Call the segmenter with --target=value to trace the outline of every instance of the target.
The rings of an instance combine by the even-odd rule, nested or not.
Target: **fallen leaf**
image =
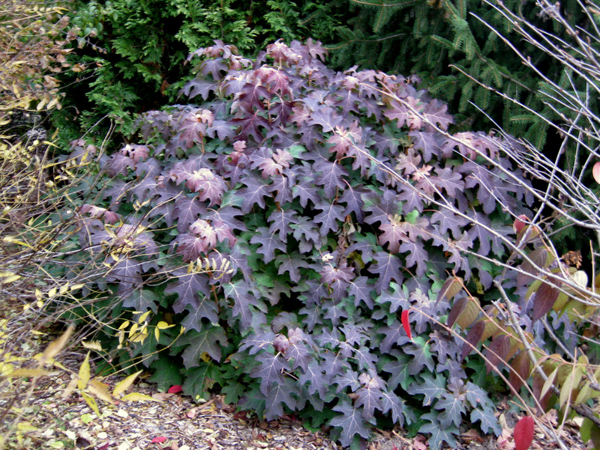
[[[180,385],[175,385],[170,388],[169,389],[167,392],[172,394],[181,392],[182,390],[182,386]]]
[[[150,442],[153,443],[164,443],[167,439],[166,437],[162,436],[158,437],[156,437]]]
[[[176,394],[160,393],[154,393],[153,395],[152,393],[152,398],[158,401],[164,401],[174,396]]]

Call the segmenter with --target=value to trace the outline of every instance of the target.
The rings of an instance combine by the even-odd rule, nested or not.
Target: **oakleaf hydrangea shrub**
[[[269,420],[288,414],[299,414],[313,427],[328,426],[345,447],[369,438],[371,427],[397,424],[429,435],[430,449],[454,444],[462,422],[477,423],[484,432],[500,433],[492,402],[461,356],[462,341],[439,325],[451,307],[445,298],[435,301],[444,282],[453,272],[480,293],[490,290],[501,269],[487,261],[505,255],[504,238],[512,234],[513,215],[526,214],[530,201],[521,185],[505,181],[511,163],[503,159],[501,138],[474,131],[453,136],[445,132],[453,121],[445,105],[417,88],[416,80],[369,70],[334,72],[324,64],[325,49],[310,39],[306,44],[275,42],[253,62],[238,55],[235,47],[216,41],[214,46],[198,50],[189,59],[196,63],[197,76],[181,92],[188,102],[143,115],[135,142],[104,160],[104,172],[113,178],[103,193],[105,202],[82,210],[81,243],[93,249],[120,246],[105,256],[107,288],[122,300],[117,310],[151,311],[146,323],[173,323],[186,329],[176,341],[178,327],[144,335],[126,357],[140,357],[155,373],[153,379],[162,383],[182,375],[184,392],[200,399],[215,389]],[[489,156],[489,161],[474,154],[470,145]],[[400,320],[404,311],[410,311],[406,329]]]

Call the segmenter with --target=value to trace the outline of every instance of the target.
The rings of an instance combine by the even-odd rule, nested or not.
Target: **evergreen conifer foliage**
[[[384,70],[395,73],[418,74],[432,94],[449,102],[459,114],[457,124],[461,128],[488,127],[495,122],[507,132],[526,139],[539,149],[544,147],[548,131],[548,123],[530,111],[538,111],[549,121],[561,122],[561,118],[554,108],[546,104],[547,98],[539,89],[544,77],[522,63],[511,47],[492,30],[496,30],[510,39],[516,36],[513,23],[494,7],[495,2],[482,2],[471,0],[445,1],[410,1],[348,0],[358,11],[340,30],[341,41],[334,44],[336,64],[343,68],[357,63],[360,67]],[[503,7],[532,24],[564,41],[567,45],[575,42],[562,27],[555,27],[544,9],[534,4],[510,0],[503,3]],[[512,40],[512,44],[533,61],[549,79],[569,88],[560,66],[552,63],[552,58],[537,46],[517,38]],[[572,26],[580,25],[585,29],[591,29],[592,25],[583,7],[575,0],[569,0],[560,6],[568,13],[564,16]],[[492,87],[516,99],[527,108],[522,108],[509,101],[504,101],[478,83]],[[493,122],[487,121],[481,110],[490,116]]]
[[[127,145],[104,161],[105,174],[115,178],[104,193],[105,203],[81,211],[80,239],[97,258],[99,248],[108,248],[103,264],[110,270],[105,280],[121,301],[112,311],[117,317],[132,307],[139,313],[150,311],[148,326],[168,319],[186,330],[176,342],[168,341],[168,329],[142,339],[133,348],[119,350],[124,361],[134,354],[155,371],[165,366],[164,356],[155,351],[166,344],[171,358],[180,357],[184,392],[198,399],[217,387],[231,400],[269,420],[294,411],[315,426],[329,425],[345,447],[369,437],[371,427],[392,423],[430,434],[429,447],[438,450],[444,442],[454,446],[463,419],[478,423],[484,432],[500,433],[491,400],[465,370],[462,342],[439,323],[450,309],[449,298],[435,298],[450,273],[461,274],[464,285],[490,290],[501,269],[485,261],[504,256],[514,238],[511,224],[517,215],[527,214],[532,200],[526,179],[503,157],[504,138],[470,131],[454,135],[447,131],[453,120],[444,103],[433,99],[410,79],[371,70],[335,72],[323,63],[327,52],[322,45],[309,39],[306,45],[276,41],[253,61],[237,54],[237,49],[220,41],[195,52],[190,58],[198,75],[181,90],[188,102],[144,114],[138,125],[137,144]],[[86,262],[88,251],[72,256]],[[104,284],[90,285],[88,289],[105,289]]]

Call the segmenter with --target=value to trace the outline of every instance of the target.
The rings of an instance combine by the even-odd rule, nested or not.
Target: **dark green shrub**
[[[552,101],[548,104],[548,96],[543,94],[545,77],[556,82],[564,89],[571,89],[569,79],[563,75],[563,67],[541,48],[549,45],[541,36],[538,41],[541,46],[518,37],[514,23],[506,18],[495,0],[483,2],[475,0],[441,1],[373,0],[348,0],[354,16],[339,27],[341,40],[331,41],[336,65],[344,68],[358,63],[361,68],[372,68],[395,73],[418,74],[432,95],[450,102],[450,107],[458,113],[456,117],[460,130],[487,127],[495,122],[514,136],[523,137],[542,150],[550,130],[548,123],[533,112],[540,112],[544,118],[559,124],[562,120],[554,108],[570,117],[575,117],[568,107]],[[547,33],[547,38],[578,48],[576,40],[551,18],[551,11],[541,3],[509,0],[502,3],[502,7]],[[589,13],[575,0],[570,0],[560,5],[569,24],[593,32],[593,25]],[[525,64],[492,29],[507,37],[518,50],[529,58],[540,72]],[[478,82],[492,87],[525,105],[529,110],[521,107],[481,86]],[[490,122],[482,110],[494,121]]]
[[[345,446],[370,436],[370,427],[396,424],[430,435],[429,446],[435,450],[445,442],[453,446],[463,420],[476,421],[484,432],[500,433],[491,400],[480,385],[483,364],[475,357],[466,366],[462,342],[443,325],[450,306],[442,290],[449,273],[460,275],[471,292],[484,292],[483,303],[494,298],[492,284],[503,268],[491,263],[515,248],[511,224],[516,216],[528,213],[529,185],[502,154],[510,142],[484,133],[466,132],[451,136],[446,131],[452,120],[444,105],[416,87],[411,80],[374,71],[333,72],[321,62],[327,51],[309,39],[307,44],[275,42],[254,61],[238,56],[236,49],[221,42],[195,52],[197,76],[182,89],[190,102],[147,113],[139,119],[137,140],[104,160],[103,201],[89,202],[79,209],[81,252],[71,256],[70,264],[104,266],[106,277],[86,284],[91,296],[107,297],[89,308],[105,307],[121,323],[115,356],[126,362],[135,357],[156,372],[153,379],[166,388],[182,375],[184,392],[198,399],[219,388],[227,399],[270,419],[295,411],[314,427],[329,425]]]
[[[144,1],[125,0],[99,1],[75,1],[72,13],[72,23],[78,31],[78,47],[69,58],[70,62],[80,68],[81,72],[63,81],[70,108],[54,116],[55,126],[60,129],[64,144],[86,132],[101,142],[108,127],[108,120],[96,123],[106,116],[118,125],[117,130],[127,134],[137,114],[174,102],[180,89],[191,76],[185,62],[188,54],[198,48],[211,45],[214,39],[235,43],[238,48],[247,54],[254,55],[267,44],[281,38],[288,42],[294,39],[305,38],[311,34],[309,29],[301,24],[301,14],[318,12],[323,7],[307,1],[299,6],[288,0],[270,0],[265,2],[226,0],[210,2],[174,0]],[[307,24],[322,30],[324,21],[314,20]]]

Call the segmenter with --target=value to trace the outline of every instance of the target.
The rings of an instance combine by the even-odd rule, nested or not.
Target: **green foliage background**
[[[148,1],[127,0],[75,2],[72,9],[72,24],[78,28],[77,48],[71,56],[71,63],[80,65],[83,70],[75,75],[67,75],[62,79],[68,100],[64,112],[54,114],[54,125],[61,130],[61,139],[64,144],[85,134],[100,141],[106,133],[108,122],[104,120],[99,127],[94,125],[104,117],[113,120],[126,135],[136,114],[176,102],[179,90],[190,79],[189,66],[184,65],[188,54],[197,49],[211,45],[215,39],[234,44],[246,55],[255,56],[258,50],[279,39],[289,42],[294,39],[303,40],[312,35],[331,40],[341,12],[332,11],[333,4],[308,1],[297,4],[289,0],[245,1],[223,0],[205,3],[198,0],[170,0]]]

